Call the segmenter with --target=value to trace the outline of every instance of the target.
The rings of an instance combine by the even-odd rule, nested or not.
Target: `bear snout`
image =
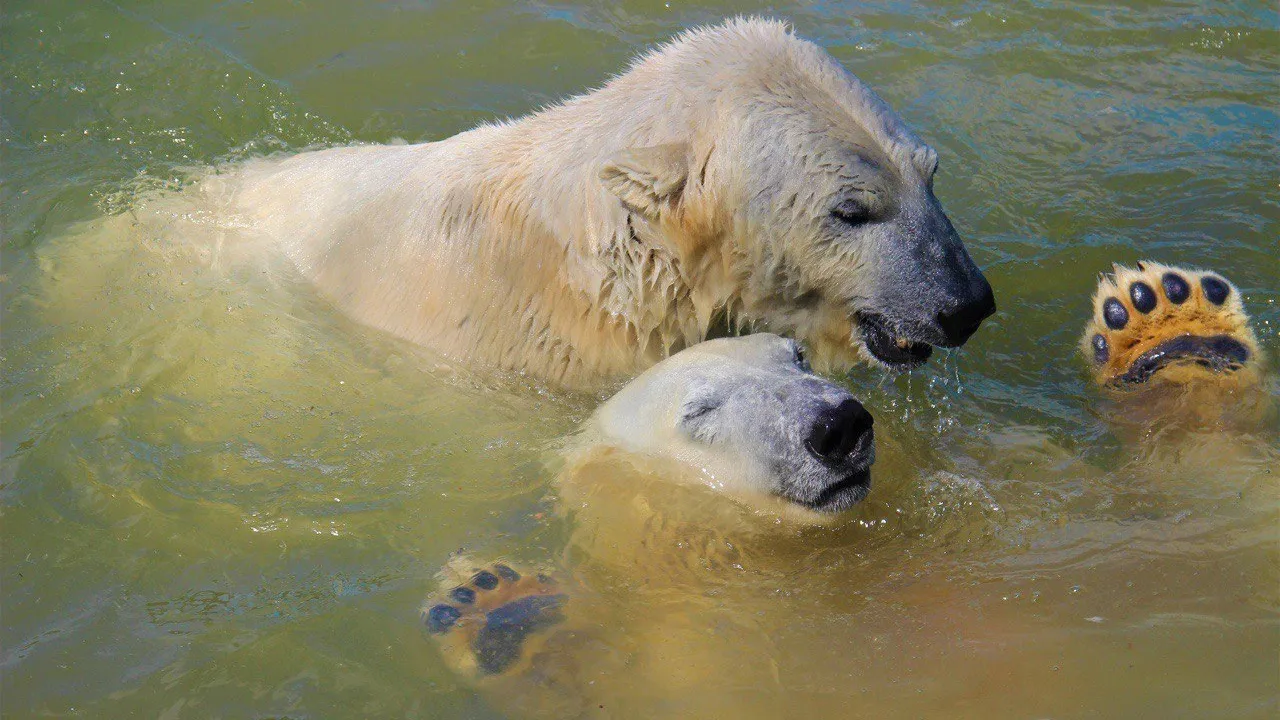
[[[975,279],[971,282],[966,298],[954,305],[937,313],[935,320],[945,337],[944,347],[958,347],[964,344],[977,330],[983,321],[997,311],[993,291],[988,281],[981,274],[977,274]]]
[[[856,399],[848,398],[836,405],[827,407],[818,414],[805,440],[805,447],[813,455],[827,464],[844,465],[852,453],[869,445],[874,422],[870,413]]]

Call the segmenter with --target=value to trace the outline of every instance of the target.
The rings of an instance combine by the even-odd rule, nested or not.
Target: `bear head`
[[[665,51],[694,96],[711,98],[693,113],[694,132],[688,141],[626,149],[607,162],[599,176],[648,231],[674,249],[701,315],[711,315],[713,306],[741,325],[805,340],[819,369],[844,368],[859,358],[895,369],[914,367],[928,360],[933,346],[960,347],[996,308],[991,287],[977,267],[932,190],[939,159],[878,96],[815,45],[794,37],[778,24],[740,23],[679,40]]]
[[[699,471],[708,484],[741,496],[768,495],[823,514],[845,510],[867,496],[874,454],[872,416],[847,390],[812,373],[798,342],[767,333],[706,341],[681,351],[641,374],[597,410],[584,436],[596,444],[602,443],[633,452],[670,458]]]

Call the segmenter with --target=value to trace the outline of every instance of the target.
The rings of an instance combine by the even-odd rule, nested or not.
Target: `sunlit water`
[[[879,90],[941,153],[938,193],[996,290],[1000,311],[965,348],[912,375],[888,379],[860,368],[848,382],[877,418],[878,456],[871,499],[830,528],[775,523],[707,492],[675,488],[623,463],[562,471],[556,449],[599,401],[454,365],[342,318],[278,262],[245,263],[135,222],[143,199],[224,161],[321,145],[441,138],[488,118],[517,115],[602,81],[642,48],[687,26],[754,9],[727,4],[358,3],[5,2],[0,29],[3,155],[2,341],[0,711],[7,717],[488,717],[540,708],[608,716],[1113,717],[1270,718],[1280,711],[1280,432],[1274,411],[1231,396],[1120,403],[1092,391],[1074,353],[1097,271],[1144,257],[1216,268],[1240,286],[1270,355],[1280,354],[1280,214],[1277,153],[1280,19],[1274,4],[1144,3],[1057,8],[989,3],[805,3],[772,7]],[[418,607],[451,557],[552,569],[577,588],[579,642],[568,644],[561,671],[578,684],[552,699],[526,683],[472,685],[458,677],[419,627]],[[207,239],[225,218],[185,217]]]

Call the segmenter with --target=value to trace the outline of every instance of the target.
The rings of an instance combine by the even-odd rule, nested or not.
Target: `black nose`
[[[947,347],[960,347],[976,332],[982,321],[994,313],[996,308],[993,292],[990,284],[979,275],[980,284],[975,287],[970,299],[952,308],[938,313],[936,319],[945,336]]]
[[[873,417],[859,402],[851,398],[845,400],[838,405],[827,408],[821,412],[815,421],[805,442],[807,450],[824,461],[836,463],[843,462],[860,444],[863,439],[872,433]]]

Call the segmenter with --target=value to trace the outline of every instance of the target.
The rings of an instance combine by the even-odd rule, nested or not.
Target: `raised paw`
[[[1116,265],[1112,275],[1103,275],[1094,297],[1094,312],[1080,345],[1092,366],[1097,383],[1112,386],[1134,386],[1156,378],[1164,381],[1189,382],[1205,378],[1250,375],[1259,362],[1258,346],[1237,290],[1228,281],[1215,273],[1141,262],[1133,269]]]
[[[468,581],[444,592],[441,598],[424,606],[422,613],[426,630],[441,640],[447,655],[459,666],[459,670],[482,676],[500,674],[510,669],[523,657],[527,656],[531,642],[538,633],[563,621],[561,610],[566,598],[552,579],[544,575],[524,576],[506,565],[495,564],[491,568],[475,572]]]

